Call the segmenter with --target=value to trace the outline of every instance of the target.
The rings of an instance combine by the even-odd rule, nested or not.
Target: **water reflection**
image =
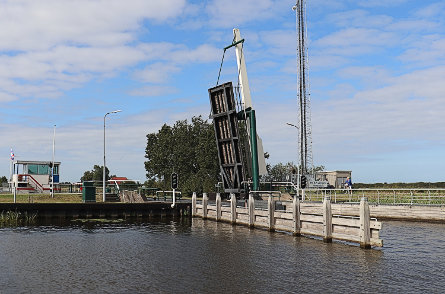
[[[90,292],[97,293],[188,293],[266,293],[298,293],[324,291],[341,293],[386,292],[439,292],[444,285],[443,265],[445,261],[443,236],[445,225],[398,222],[386,222],[381,235],[386,244],[382,250],[363,250],[356,246],[335,243],[326,244],[318,240],[281,233],[275,233],[222,223],[185,218],[171,219],[164,218],[115,223],[89,222],[49,224],[31,227],[9,228],[0,228],[0,293],[32,292],[37,293],[59,292],[80,293]]]

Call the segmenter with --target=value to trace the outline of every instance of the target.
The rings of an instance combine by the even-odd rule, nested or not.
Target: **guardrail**
[[[299,194],[301,197],[302,201],[322,201],[324,197],[329,196],[333,203],[358,203],[362,197],[367,197],[369,203],[374,204],[397,205],[445,205],[445,189],[424,189],[421,188],[417,189],[352,189],[348,190],[342,189],[308,189],[300,190]]]
[[[168,198],[173,199],[173,191],[156,191],[156,198],[158,199],[163,198],[165,202],[167,199]],[[182,193],[179,191],[175,191],[175,196],[179,199],[183,198],[182,197]],[[157,194],[161,194],[162,192],[162,195],[161,196]]]

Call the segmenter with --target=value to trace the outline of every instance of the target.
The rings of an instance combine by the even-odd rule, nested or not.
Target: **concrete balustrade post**
[[[301,235],[300,230],[301,232],[301,227],[300,214],[301,216],[300,207],[300,203],[299,196],[297,195],[295,195],[293,201],[293,233],[295,236],[299,236]]]
[[[208,213],[207,209],[208,201],[207,193],[203,193],[202,207],[203,211],[203,219],[206,219],[207,217],[207,211]]]
[[[360,203],[360,247],[363,248],[367,249],[371,248],[370,239],[370,211],[367,197],[362,197]]]
[[[333,242],[332,241],[332,215],[331,204],[331,200],[329,196],[324,197],[323,206],[323,241],[327,243]]]
[[[253,227],[254,226],[255,216],[255,205],[253,196],[250,194],[249,193],[248,204],[248,209],[249,223],[249,227]]]
[[[231,209],[231,222],[232,224],[236,224],[237,213],[236,210],[236,197],[234,193],[230,193],[231,201],[230,199]]]
[[[192,197],[192,217],[196,216],[197,214],[197,199],[196,192],[193,192]]]
[[[274,195],[269,195],[268,202],[268,221],[269,231],[274,231],[275,229],[275,202],[273,196]]]
[[[221,217],[221,198],[220,193],[217,193],[216,196],[216,220],[219,221],[220,221]]]

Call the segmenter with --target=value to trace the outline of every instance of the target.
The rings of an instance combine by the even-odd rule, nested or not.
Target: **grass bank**
[[[82,194],[74,193],[60,193],[62,194],[55,193],[53,199],[50,194],[18,194],[16,197],[16,202],[19,203],[82,203]],[[0,203],[13,203],[14,199],[13,194],[0,194]],[[96,201],[101,203],[102,199],[102,194],[96,194]]]

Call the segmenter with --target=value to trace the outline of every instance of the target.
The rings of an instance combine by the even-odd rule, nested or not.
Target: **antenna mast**
[[[293,8],[296,12],[296,22],[297,40],[298,44],[297,49],[297,61],[298,71],[297,78],[298,82],[297,91],[297,98],[299,102],[299,162],[302,175],[308,174],[309,168],[313,168],[312,146],[310,102],[309,91],[309,87],[307,79],[307,73],[308,69],[307,60],[307,51],[306,42],[307,38],[306,23],[306,0],[298,0]]]

